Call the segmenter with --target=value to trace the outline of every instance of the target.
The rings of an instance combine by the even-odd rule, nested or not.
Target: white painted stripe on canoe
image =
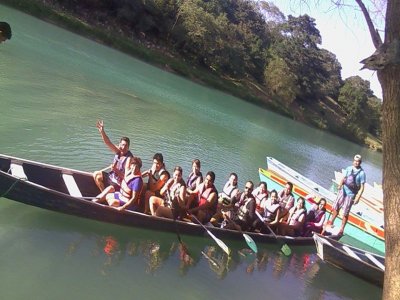
[[[348,247],[344,245],[342,247],[343,251],[344,249],[347,253],[347,254],[356,259],[362,261],[356,254],[355,252]]]
[[[11,163],[10,166],[10,170],[12,175],[17,178],[26,180],[28,179],[25,173],[22,165],[21,164]]]
[[[79,189],[73,176],[69,174],[62,174],[62,176],[67,187],[69,194],[75,197],[82,197],[82,195]]]
[[[385,271],[385,266],[372,255],[369,253],[365,253],[368,258],[377,266],[384,271]]]

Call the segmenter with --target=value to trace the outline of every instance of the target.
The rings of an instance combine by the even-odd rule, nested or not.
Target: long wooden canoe
[[[382,256],[348,245],[339,242],[318,234],[314,234],[314,238],[317,250],[317,253],[320,258],[325,261],[349,272],[363,279],[382,287],[383,286],[385,266],[385,258]]]
[[[99,192],[90,173],[27,160],[0,154],[0,196],[12,200],[26,204],[58,212],[105,222],[128,226],[175,232],[178,226],[179,233],[204,236],[205,232],[204,228],[197,224],[179,221],[147,215],[142,213],[128,210],[120,211],[105,205],[95,203],[87,199],[96,197]],[[277,236],[277,240],[272,234],[266,234],[247,232],[256,242],[267,243],[284,243],[294,245],[313,245],[313,237],[299,237]],[[210,226],[206,228],[219,238],[236,239],[243,239],[242,232]]]

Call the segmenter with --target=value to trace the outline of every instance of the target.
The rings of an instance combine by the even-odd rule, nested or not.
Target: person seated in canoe
[[[196,207],[192,208],[187,211],[189,215],[195,215],[200,222],[204,224],[208,223],[213,215],[217,212],[216,211],[218,200],[218,192],[214,185],[215,179],[215,174],[213,171],[209,171],[206,175],[204,182],[199,185],[196,189],[195,192],[198,198]]]
[[[255,213],[256,205],[256,200],[252,194],[254,186],[253,181],[246,181],[244,192],[241,195],[239,200],[237,203],[238,208],[236,212],[231,218],[229,214],[223,213],[226,224],[224,228],[237,230],[242,231],[246,231],[250,229],[256,217]]]
[[[272,230],[276,227],[279,222],[280,218],[280,213],[281,213],[278,193],[275,189],[270,191],[269,198],[266,200],[263,213],[259,215],[262,217],[256,219],[253,223],[252,227],[254,231],[258,231],[264,233],[269,233],[270,231],[268,227],[269,226]],[[265,226],[265,222],[267,224],[268,226]]]
[[[263,181],[261,181],[256,189],[253,190],[252,194],[255,198],[256,202],[256,210],[261,214],[263,214],[266,202],[268,198],[268,194],[267,183]]]
[[[307,213],[305,222],[303,236],[310,237],[311,237],[313,232],[321,233],[322,231],[325,220],[326,210],[326,199],[322,198],[315,204],[314,204],[313,208]]]
[[[293,184],[290,182],[286,182],[284,189],[279,192],[278,196],[281,209],[280,214],[281,221],[286,221],[288,216],[289,211],[294,205],[295,200],[294,196],[292,192],[293,188]]]
[[[210,221],[215,226],[224,219],[222,214],[226,214],[230,217],[233,217],[234,211],[238,208],[235,205],[239,199],[240,193],[238,186],[238,177],[236,173],[232,172],[229,177],[223,188],[223,192],[219,193],[218,198],[217,211],[212,217]]]
[[[199,185],[203,182],[203,176],[201,170],[200,172],[201,167],[201,163],[199,159],[194,159],[192,162],[192,170],[188,177],[186,184],[187,188],[186,193],[187,191],[186,204],[186,209],[189,209],[193,207],[196,203],[196,195],[194,192]]]
[[[287,221],[280,222],[277,227],[276,233],[280,235],[297,236],[302,235],[306,216],[307,212],[305,206],[305,200],[303,197],[299,197],[295,206],[290,209],[289,214]]]
[[[143,186],[143,181],[140,170],[142,166],[142,160],[138,157],[132,157],[129,163],[128,169],[123,180],[119,191],[116,191],[113,185],[107,187],[92,201],[99,203],[106,203],[110,206],[117,208],[119,210],[123,210],[127,209],[134,210],[138,210],[140,201],[140,196]]]
[[[151,196],[149,200],[149,206],[151,214],[162,217],[171,218],[177,218],[182,215],[185,210],[186,184],[182,177],[183,171],[180,166],[176,166],[174,170],[173,175],[160,190],[160,196]]]
[[[166,182],[170,179],[170,175],[165,166],[163,156],[160,152],[153,155],[153,161],[152,165],[150,169],[142,173],[142,177],[148,177],[148,181],[146,187],[146,191],[143,196],[144,208],[144,212],[147,214],[151,214],[149,206],[149,200],[151,196],[156,196],[160,197],[160,191]]]
[[[12,34],[10,25],[6,22],[0,22],[0,44],[8,39],[8,40],[11,39]]]
[[[130,164],[130,161],[133,156],[129,149],[130,145],[130,141],[128,137],[121,137],[118,145],[113,144],[110,140],[104,129],[104,124],[103,120],[97,120],[96,126],[98,129],[104,142],[111,151],[115,153],[113,161],[110,167],[111,171],[107,173],[103,170],[93,172],[93,177],[96,184],[100,191],[102,191],[108,186],[112,185],[116,191],[118,191],[127,168]]]

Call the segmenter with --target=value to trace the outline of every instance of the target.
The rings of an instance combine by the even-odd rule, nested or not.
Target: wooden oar
[[[282,243],[278,238],[274,232],[270,227],[268,224],[269,223],[264,222],[263,218],[259,213],[257,210],[256,212],[255,212],[257,216],[261,221],[270,231],[276,240],[279,244],[282,244],[281,249],[280,249],[284,255],[289,256],[291,255],[291,250],[289,246],[285,243]]]
[[[212,233],[207,229],[207,227],[200,222],[195,215],[192,214],[191,216],[196,220],[196,222],[200,224],[206,231],[209,235],[218,245],[223,251],[229,255],[230,255],[230,250],[228,246],[221,240],[219,239]]]
[[[172,206],[172,201],[170,197],[169,191],[167,189],[166,194],[166,196],[171,205],[171,209],[174,225],[175,223],[175,229],[178,239],[178,240],[181,245],[183,249],[189,256],[190,258],[189,252],[187,247],[183,242],[181,238],[177,222],[176,221],[176,213],[175,215]]]
[[[244,233],[241,231],[242,234],[245,239],[246,242],[249,247],[254,253],[258,253],[258,249],[256,244],[255,242],[248,234]]]
[[[226,217],[229,222],[233,222],[235,224],[235,228],[237,225],[237,228],[241,233],[250,249],[255,253],[259,253],[258,252],[257,246],[255,242],[248,234],[244,233],[240,226],[240,225],[237,224],[231,219],[226,215]]]
[[[108,165],[108,166],[98,171],[100,172],[104,172],[108,170],[109,169],[111,169],[111,165]]]

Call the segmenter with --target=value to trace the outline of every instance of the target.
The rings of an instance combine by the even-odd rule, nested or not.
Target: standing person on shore
[[[362,160],[362,156],[358,154],[354,156],[354,157],[352,166],[347,167],[344,172],[344,176],[338,187],[338,194],[333,206],[332,219],[328,219],[327,226],[329,226],[333,224],[337,216],[340,209],[342,209],[343,215],[341,227],[337,235],[342,235],[344,231],[352,205],[358,203],[362,194],[364,190],[364,185],[366,181],[366,175],[364,171],[361,166]]]
[[[12,34],[10,25],[6,22],[0,22],[0,44],[8,39],[8,40],[11,39]]]
[[[113,161],[111,166],[111,170],[108,174],[103,170],[93,172],[93,176],[94,180],[100,191],[104,190],[106,186],[113,185],[115,190],[115,191],[119,191],[121,183],[124,177],[126,170],[130,165],[130,161],[133,155],[129,150],[130,142],[129,137],[121,137],[118,145],[113,144],[105,132],[104,127],[104,120],[97,120],[96,126],[98,129],[104,142],[111,151],[115,153]]]

